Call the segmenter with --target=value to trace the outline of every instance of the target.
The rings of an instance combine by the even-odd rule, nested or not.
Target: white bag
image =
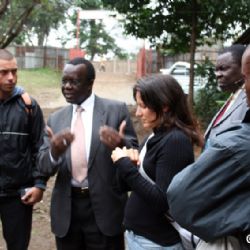
[[[240,243],[236,237],[230,236],[226,236],[228,237],[221,238],[212,242],[208,242],[208,243],[201,240],[198,244],[196,248],[196,250],[242,250],[241,244]]]
[[[177,222],[173,221],[172,222],[170,221],[172,225],[178,232],[182,242],[183,248],[186,250],[195,250],[197,245],[200,240],[200,238],[199,238],[184,228],[180,226]]]

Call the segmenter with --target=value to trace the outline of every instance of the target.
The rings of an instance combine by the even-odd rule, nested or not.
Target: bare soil
[[[97,73],[97,78],[94,85],[93,91],[98,95],[104,97],[118,100],[126,102],[131,113],[135,128],[138,134],[140,141],[144,134],[139,122],[134,118],[134,114],[135,110],[134,103],[132,95],[132,87],[135,83],[135,75],[116,74],[112,74],[104,72]],[[54,236],[51,232],[50,225],[50,217],[49,213],[50,207],[50,201],[51,193],[53,186],[54,182],[54,178],[50,178],[46,191],[44,194],[43,201],[39,203],[34,206],[33,221],[33,226],[29,250],[35,250],[39,249],[44,250],[55,250],[55,243]],[[67,104],[61,94],[58,98],[55,98],[55,93],[61,92],[59,88],[55,88],[54,90],[50,90],[44,89],[40,93],[33,96],[39,103],[44,113],[45,119],[47,119],[48,115],[57,109]],[[0,237],[0,250],[5,250],[6,248],[4,241],[2,237]]]

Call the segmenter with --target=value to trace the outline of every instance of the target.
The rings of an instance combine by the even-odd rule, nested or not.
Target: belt
[[[89,188],[87,187],[71,187],[72,198],[73,197],[77,197],[82,198],[89,197]]]

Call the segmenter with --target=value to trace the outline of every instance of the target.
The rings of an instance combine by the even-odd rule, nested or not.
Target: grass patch
[[[43,68],[39,69],[28,69],[18,70],[18,85],[24,87],[24,89],[28,92],[36,92],[40,90],[45,88],[48,89],[52,88],[50,89],[60,88],[61,77],[62,73],[61,72],[46,68]]]

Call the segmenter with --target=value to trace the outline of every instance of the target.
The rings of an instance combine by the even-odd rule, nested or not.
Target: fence
[[[95,62],[94,60],[93,64],[96,70],[99,71],[103,71],[113,73],[120,73],[131,74],[135,74],[137,69],[136,62],[137,61],[131,60],[119,60],[116,59],[112,60],[99,62]]]
[[[205,59],[208,59],[214,63],[215,63],[216,59],[218,55],[218,52],[221,48],[221,46],[207,47],[203,46],[205,47],[197,48],[195,55],[195,62],[197,63],[201,63],[205,61]],[[190,58],[190,54],[188,53],[183,53],[185,54],[181,54],[173,56],[164,56],[162,57],[161,66],[163,68],[168,68],[174,63],[178,61],[184,61],[189,62]]]
[[[46,47],[16,46],[12,46],[7,48],[12,54],[16,57],[19,68],[24,69],[42,68],[46,67],[58,70],[62,70],[66,62],[69,61],[70,55],[70,50],[61,48],[50,47]],[[105,66],[105,71],[112,73],[121,73],[130,74],[136,72],[136,62],[132,60],[121,60],[116,59],[112,60],[103,62]],[[96,70],[100,72],[100,62],[95,62],[94,60],[93,64]]]
[[[68,49],[49,47],[41,47],[35,46],[37,47],[27,46],[15,46],[11,47],[6,48],[16,57],[19,68],[23,69],[42,68],[46,67],[61,70],[66,62],[69,60],[69,51]]]
[[[104,62],[93,62],[95,67],[96,71],[103,71],[111,73],[116,73],[135,74],[140,77],[146,74],[158,73],[160,68],[167,68],[171,66],[174,62],[179,61],[189,61],[189,53],[172,56],[166,56],[160,55],[157,51],[141,49],[138,54],[137,60],[120,60],[116,59],[112,60],[108,60]],[[62,70],[65,64],[70,58],[70,50],[68,49],[51,47],[45,47],[19,46],[8,47],[8,49],[17,59],[18,64],[19,68],[23,69],[42,68],[46,67],[58,70]],[[207,58],[214,62],[216,60],[218,49],[214,47],[210,48],[204,47],[196,50],[195,61],[198,63],[203,61]]]
[[[189,62],[190,60],[190,55],[189,53],[181,54],[173,56],[165,56],[158,52],[160,51],[146,50],[145,48],[141,48],[138,54],[137,67],[136,74],[138,78],[145,75],[155,73],[159,73],[160,69],[163,68],[168,68],[178,61],[182,61]],[[195,62],[198,63],[202,63],[207,59],[208,59],[214,63],[215,63],[218,53],[219,47],[213,47],[210,48],[206,47],[199,48],[196,50],[195,57]]]

